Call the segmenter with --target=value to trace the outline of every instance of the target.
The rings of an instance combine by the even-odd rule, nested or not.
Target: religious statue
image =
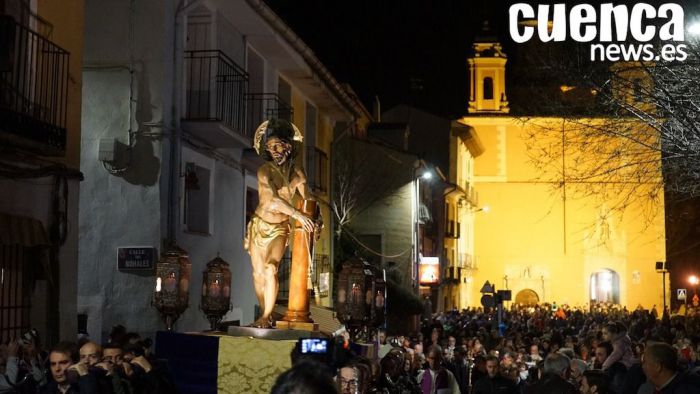
[[[284,255],[291,229],[290,218],[296,221],[299,228],[308,234],[318,233],[320,223],[295,208],[294,199],[297,195],[304,200],[315,200],[306,184],[306,175],[302,167],[294,164],[294,157],[303,139],[299,129],[287,120],[273,119],[263,122],[257,129],[254,138],[254,147],[259,156],[266,161],[257,171],[259,203],[253,216],[248,224],[244,246],[251,256],[255,292],[263,314],[253,323],[253,327],[272,328],[271,314],[276,301],[278,290],[278,266]]]

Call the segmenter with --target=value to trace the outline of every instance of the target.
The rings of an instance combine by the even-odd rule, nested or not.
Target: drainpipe
[[[172,129],[172,137],[170,141],[169,173],[168,196],[167,229],[166,244],[175,244],[177,240],[177,230],[179,222],[179,201],[180,163],[182,148],[181,109],[183,82],[182,76],[184,60],[184,22],[184,17],[187,12],[199,3],[199,0],[181,0],[176,8],[174,18],[173,45],[173,66],[171,115]]]

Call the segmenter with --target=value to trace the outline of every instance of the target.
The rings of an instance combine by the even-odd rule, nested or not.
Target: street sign
[[[484,308],[491,308],[495,306],[495,300],[493,296],[491,295],[486,294],[481,297],[481,303]]]
[[[510,301],[512,298],[512,294],[511,290],[498,290],[497,293],[500,300],[501,301]]]
[[[677,299],[680,301],[685,301],[687,297],[687,294],[686,289],[682,289],[680,288],[678,289],[677,290]]]
[[[485,293],[494,293],[494,288],[492,284],[487,280],[482,287],[480,291],[482,294]]]
[[[118,270],[121,272],[149,272],[154,270],[155,266],[155,257],[157,254],[154,247],[121,247],[117,249],[118,265]]]

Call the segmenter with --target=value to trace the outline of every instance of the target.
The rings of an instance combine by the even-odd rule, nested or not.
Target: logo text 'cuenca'
[[[667,43],[657,49],[651,42],[681,42],[685,40],[684,23],[684,10],[679,4],[668,3],[655,6],[644,3],[636,3],[630,8],[626,5],[615,5],[611,3],[599,4],[597,8],[589,4],[579,4],[568,9],[566,4],[538,5],[536,14],[533,6],[525,3],[516,3],[509,8],[509,29],[511,37],[516,43],[524,43],[532,39],[536,31],[540,42],[561,42],[569,39],[584,43],[596,41],[590,48],[590,60],[660,61],[683,61],[688,57],[686,44],[673,44]]]
[[[662,4],[657,7],[644,3],[637,3],[631,7],[609,3],[600,4],[599,9],[589,4],[579,4],[570,8],[567,16],[567,6],[563,4],[546,5],[542,4],[537,6],[537,15],[531,5],[524,3],[516,3],[509,8],[509,28],[512,39],[517,43],[528,42],[533,36],[536,28],[532,26],[519,26],[519,21],[536,18],[538,38],[543,42],[567,40],[567,36],[578,42],[590,42],[596,40],[600,42],[624,41],[628,40],[628,34],[637,42],[648,42],[657,37],[663,41],[684,41],[684,10],[679,4],[671,3]],[[657,21],[664,22],[657,30]]]

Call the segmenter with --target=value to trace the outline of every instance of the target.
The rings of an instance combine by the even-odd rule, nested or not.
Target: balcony
[[[325,194],[328,190],[328,157],[326,153],[315,147],[307,147],[306,156],[307,185],[311,188],[312,191]]]
[[[468,253],[460,253],[458,256],[458,266],[461,268],[469,270],[476,270],[476,260],[474,256]]]
[[[319,291],[319,297],[329,297],[330,287],[326,288],[321,285],[322,278],[323,274],[331,276],[332,275],[329,255],[323,254],[315,254],[314,261],[314,270],[313,274],[315,278],[315,285]],[[330,276],[327,280],[330,286]]]
[[[278,95],[274,93],[251,93],[246,95],[247,109],[247,129],[248,135],[252,136],[259,125],[264,121],[273,118],[284,119],[292,122],[293,114],[293,109],[290,104],[286,102]]]
[[[465,196],[467,200],[473,207],[477,207],[479,203],[479,198],[478,193],[475,189],[473,183],[472,185],[469,181],[465,181],[464,192],[465,190]]]
[[[248,73],[220,50],[193,50],[185,51],[184,62],[186,77],[185,108],[183,116],[183,129],[190,134],[210,145],[217,148],[246,148],[251,146],[251,136],[246,120],[246,96],[248,88]]]
[[[445,274],[442,280],[442,284],[459,284],[461,280],[461,269],[457,267],[451,266],[445,267]]]
[[[66,147],[66,125],[68,97],[69,53],[29,28],[15,22],[11,16],[0,14],[0,140],[7,144],[47,156],[64,156]]]
[[[281,261],[278,268],[278,279],[279,283],[277,301],[278,304],[282,304],[289,300],[289,289],[291,270],[291,259],[288,257],[284,257]],[[324,254],[314,254],[314,265],[312,273],[315,285],[319,286],[322,274],[326,273],[332,276],[329,256]],[[329,295],[327,289],[319,289],[321,298]]]

